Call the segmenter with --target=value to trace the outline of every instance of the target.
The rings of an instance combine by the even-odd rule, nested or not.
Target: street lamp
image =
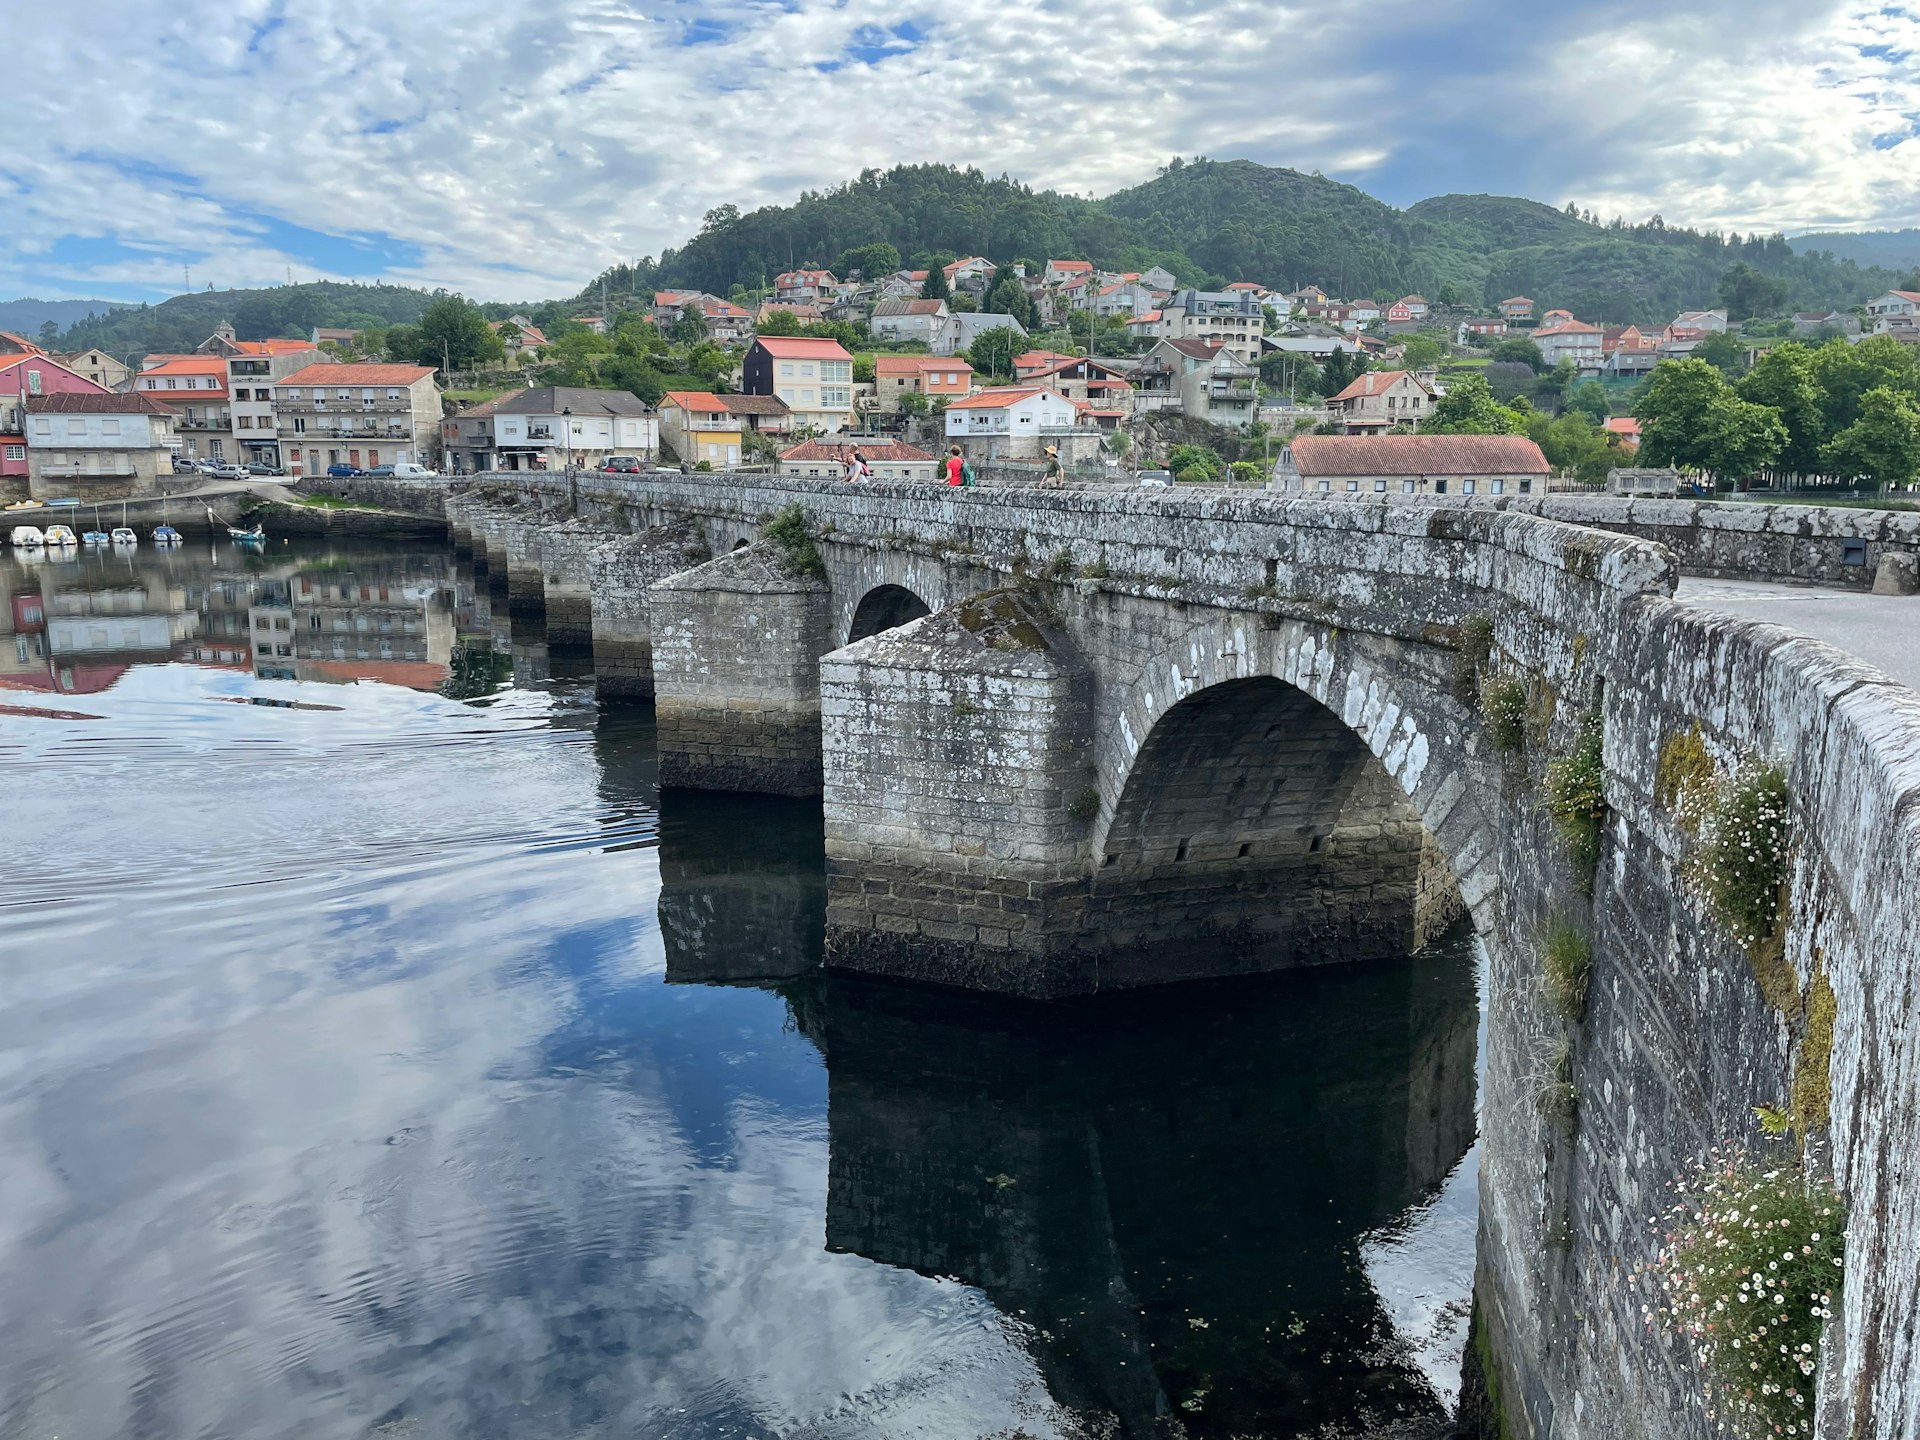
[[[565,446],[565,469],[570,477],[573,469],[571,438],[571,408],[563,406],[562,414],[563,422],[563,439]]]

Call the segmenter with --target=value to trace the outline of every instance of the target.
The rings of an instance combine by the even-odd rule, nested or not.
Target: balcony
[[[126,461],[104,458],[99,465],[45,464],[37,467],[37,474],[44,479],[107,479],[136,477],[140,473],[136,463],[129,457]]]

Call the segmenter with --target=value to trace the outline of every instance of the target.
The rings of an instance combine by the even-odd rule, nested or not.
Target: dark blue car
[[[340,478],[358,477],[367,473],[360,468],[349,464],[334,464],[329,466],[326,473],[329,477]]]

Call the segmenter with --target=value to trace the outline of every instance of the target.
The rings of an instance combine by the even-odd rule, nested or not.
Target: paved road
[[[1852,591],[1797,587],[1757,581],[1681,578],[1675,598],[1707,610],[1770,622],[1831,643],[1916,689],[1920,689],[1920,597],[1886,597]]]

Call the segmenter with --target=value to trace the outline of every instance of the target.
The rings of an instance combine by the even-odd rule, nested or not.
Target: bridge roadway
[[[1920,690],[1920,598],[1878,595],[1854,590],[1786,585],[1774,581],[1682,577],[1674,598],[1704,611],[1762,621],[1828,643],[1855,656],[1916,690]]]
[[[1821,1382],[1822,1432],[1879,1440],[1920,1435],[1920,1269],[1920,1033],[1911,1015],[1920,951],[1920,694],[1856,656],[1896,662],[1905,601],[1701,582],[1674,598],[1684,568],[1855,585],[1889,555],[1914,554],[1913,520],[1751,506],[1411,507],[1221,495],[939,489],[715,476],[494,477],[447,498],[447,521],[511,613],[591,640],[596,668],[655,701],[662,784],[821,795],[829,860],[828,964],[865,972],[1039,997],[1387,953],[1417,933],[1423,909],[1456,893],[1472,916],[1489,961],[1477,1322],[1500,1372],[1511,1434],[1572,1440],[1640,1434],[1704,1440],[1715,1433],[1698,1375],[1644,1316],[1665,1188],[1715,1142],[1754,1143],[1753,1106],[1792,1104],[1809,1154],[1850,1202],[1847,1279]],[[1750,954],[1701,901],[1674,776],[1700,776],[1702,756],[1722,778],[1752,757],[1786,772],[1791,849],[1775,938]],[[1546,771],[1599,729],[1602,807],[1583,861],[1541,813]],[[1592,980],[1576,1012],[1549,999],[1540,939],[1556,923],[1591,938]],[[1495,676],[1520,681],[1529,705],[1522,745],[1490,731],[1473,694]],[[1852,644],[1851,654],[1736,611],[1761,606]],[[1549,1111],[1541,1099],[1570,1082],[1578,1104]]]

